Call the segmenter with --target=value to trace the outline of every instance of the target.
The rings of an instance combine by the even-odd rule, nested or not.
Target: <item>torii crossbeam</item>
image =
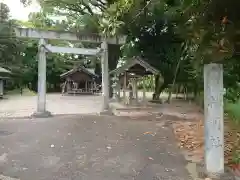
[[[38,58],[39,56],[38,63],[38,97],[37,110],[34,114],[35,117],[48,117],[52,114],[46,110],[46,51],[57,53],[68,53],[75,54],[92,55],[96,55],[101,54],[102,58],[101,62],[102,70],[102,90],[103,102],[102,111],[105,112],[109,110],[109,90],[108,55],[108,44],[124,44],[126,37],[122,36],[117,38],[118,37],[110,38],[104,38],[103,36],[96,34],[90,35],[74,33],[70,32],[48,31],[40,30],[36,29],[20,28],[14,28],[16,37],[23,38],[40,39],[39,43]],[[45,43],[45,39],[49,39],[71,41],[76,41],[96,43],[101,44],[101,48],[93,49],[77,48],[63,47],[53,46]]]
[[[15,33],[17,37],[24,38],[46,39],[60,40],[75,41],[87,42],[96,43],[102,43],[103,41],[107,41],[108,44],[124,44],[126,39],[126,36],[112,37],[107,39],[104,37],[98,34],[89,34],[91,35],[69,32],[63,31],[43,30],[28,28],[15,28]]]
[[[54,46],[47,44],[49,45],[45,45],[44,48],[48,51],[54,53],[62,53],[73,54],[90,55],[99,55],[97,54],[101,53],[101,48],[93,49],[84,48],[80,48],[66,47]]]

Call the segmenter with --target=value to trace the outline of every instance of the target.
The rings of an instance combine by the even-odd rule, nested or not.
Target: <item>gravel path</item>
[[[190,180],[189,176],[185,167],[186,163],[184,159],[177,148],[171,127],[166,120],[156,121],[140,121],[134,120],[124,117],[108,116],[86,115],[61,115],[46,119],[32,119],[27,121],[23,119],[17,119],[13,121],[9,119],[0,122],[0,179],[5,180],[90,180]]]
[[[101,108],[101,101],[102,97],[100,96],[91,96],[87,95],[75,96],[63,96],[60,94],[48,94],[47,97],[47,110],[51,112],[53,114],[83,114],[96,113],[100,112]],[[0,100],[0,118],[11,117],[26,117],[31,115],[36,110],[37,100],[37,96],[12,96],[6,99]]]

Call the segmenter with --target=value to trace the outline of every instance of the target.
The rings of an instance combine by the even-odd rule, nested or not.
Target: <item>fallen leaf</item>
[[[144,135],[149,134],[151,134],[151,132],[144,132]]]
[[[109,146],[107,146],[107,149],[109,150],[113,149]]]
[[[178,122],[174,122],[173,125],[174,133],[178,142],[178,146],[188,152],[190,152],[195,156],[201,157],[202,160],[204,156],[204,125],[203,120],[197,120],[193,122],[183,122],[185,121]],[[233,159],[233,154],[238,150],[240,150],[240,146],[239,127],[237,129],[236,125],[231,125],[230,121],[226,119],[225,123],[224,124],[224,142],[225,146],[224,157],[225,163],[226,165],[230,165],[232,163]]]
[[[151,157],[148,157],[149,160],[155,160]]]

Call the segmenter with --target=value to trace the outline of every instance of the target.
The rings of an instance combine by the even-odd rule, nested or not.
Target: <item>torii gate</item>
[[[102,57],[101,59],[102,77],[102,95],[103,99],[102,112],[107,112],[109,108],[109,79],[108,56],[108,44],[124,44],[126,37],[124,36],[121,37],[107,38],[97,34],[91,35],[79,35],[75,33],[68,32],[48,31],[26,28],[14,28],[16,37],[23,38],[29,38],[40,39],[39,42],[38,56],[39,54],[38,63],[38,92],[37,111],[33,115],[36,117],[47,117],[52,114],[46,110],[46,50],[55,53],[66,53],[88,55],[98,55],[100,52]],[[59,40],[74,41],[88,42],[95,43],[101,43],[101,48],[94,49],[76,48],[65,47],[51,46],[50,44],[46,44],[45,39]]]

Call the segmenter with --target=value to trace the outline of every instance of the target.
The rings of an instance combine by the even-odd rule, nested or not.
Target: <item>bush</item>
[[[233,103],[238,101],[240,98],[240,89],[239,85],[235,88],[228,88],[225,93],[224,96],[225,100],[227,100],[229,102],[233,102]]]
[[[233,155],[233,163],[236,164],[240,164],[240,151],[235,151]]]
[[[228,115],[235,123],[240,124],[240,100],[239,100],[235,102],[226,102],[225,105],[225,111]]]
[[[9,91],[6,92],[7,95],[17,95],[21,94],[22,91],[22,95],[27,96],[33,96],[37,94],[35,92],[30,90],[31,89],[25,88],[21,89],[16,89]]]

